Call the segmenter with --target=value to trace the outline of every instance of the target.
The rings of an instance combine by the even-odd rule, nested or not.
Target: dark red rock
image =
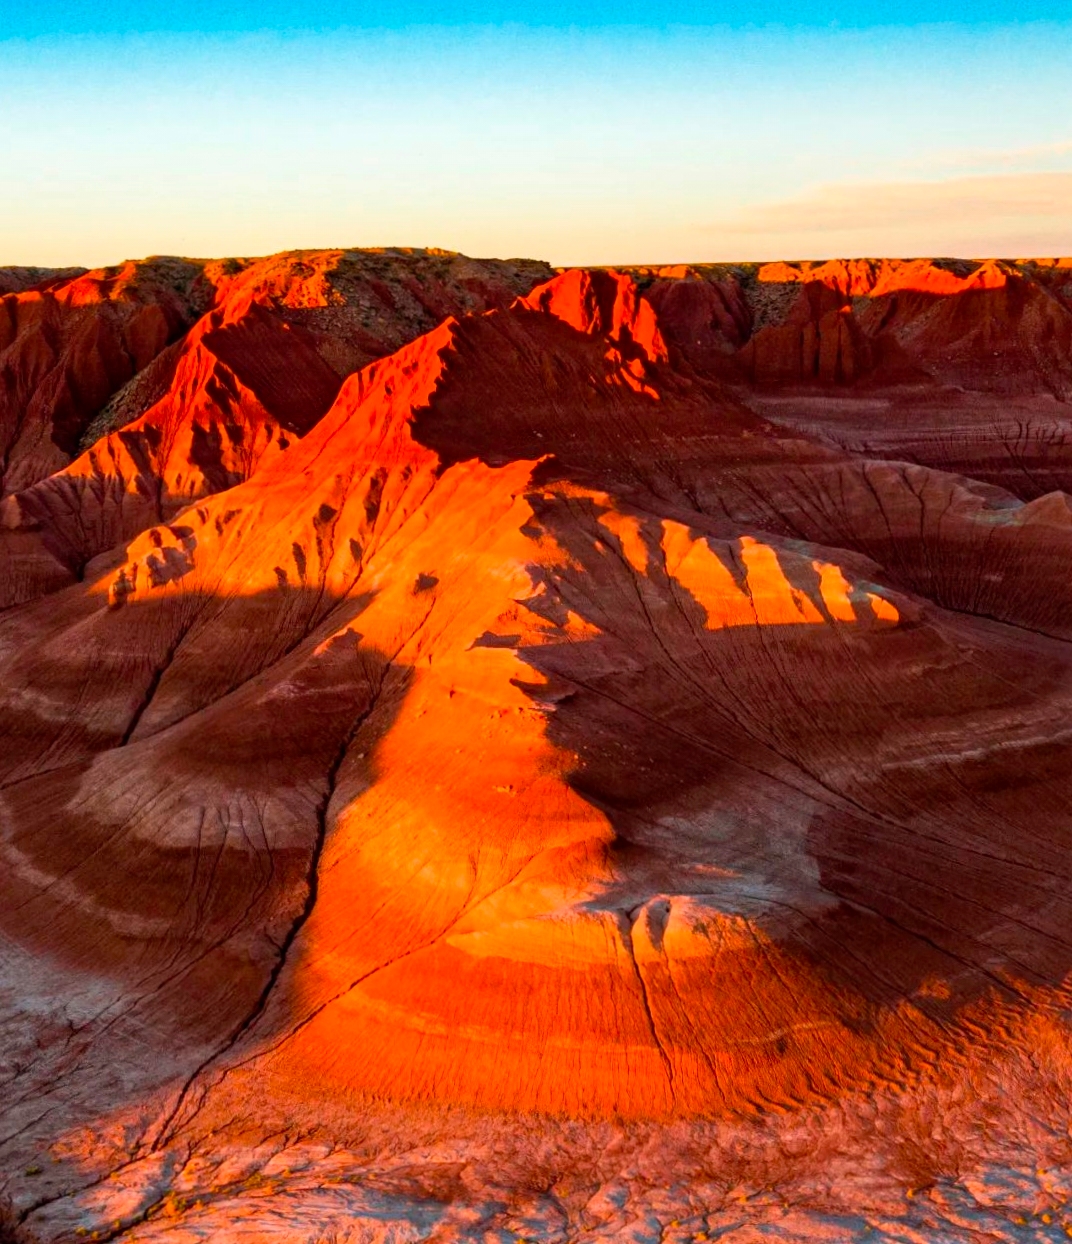
[[[183,340],[158,403],[103,445],[146,444],[138,470],[173,507],[130,517],[96,466],[67,510],[9,498],[27,597],[0,614],[0,760],[9,1103],[0,1110],[9,1169],[48,1168],[10,1181],[32,1227],[57,1240],[81,1225],[122,1238],[312,1239],[332,1231],[415,1238],[627,1238],[638,1222],[667,1239],[739,1231],[818,1239],[841,1217],[897,1239],[995,1236],[1044,1185],[1052,1201],[1068,1136],[1069,784],[1072,767],[1072,503],[1059,491],[1029,500],[993,483],[852,448],[817,425],[829,395],[846,393],[880,425],[899,385],[943,393],[924,319],[972,359],[981,342],[1029,340],[1032,300],[1062,287],[1031,272],[853,264],[775,274],[793,299],[762,303],[749,274],[568,272],[495,309],[456,316],[347,377],[332,400],[321,319],[290,319],[321,287],[287,263],[266,301],[211,274],[222,301]],[[127,535],[74,572],[74,532],[95,489]],[[222,419],[229,400],[244,420],[230,459],[194,451],[192,430]],[[907,365],[893,374],[868,307],[892,298]],[[417,274],[374,279],[375,314],[396,313]],[[1059,355],[1046,335],[1020,374],[1026,395]],[[960,402],[1000,393],[991,361],[980,358]],[[172,460],[201,470],[184,508]],[[771,372],[749,387],[745,367],[770,347]],[[993,329],[964,301],[992,294]],[[178,428],[169,460],[148,430]]]

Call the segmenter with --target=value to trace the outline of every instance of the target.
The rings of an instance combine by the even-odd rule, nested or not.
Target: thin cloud
[[[1072,139],[1003,149],[969,147],[959,147],[936,151],[919,158],[897,164],[898,173],[908,178],[999,175],[1014,171],[1039,173],[1068,171],[1072,166]]]
[[[1068,245],[1072,250],[1072,172],[1038,172],[949,178],[943,181],[912,181],[881,183],[838,183],[822,186],[798,198],[752,205],[714,223],[709,227],[724,237],[816,236],[853,234],[879,230],[892,232],[925,230],[934,234],[969,229],[974,233],[1068,230]]]

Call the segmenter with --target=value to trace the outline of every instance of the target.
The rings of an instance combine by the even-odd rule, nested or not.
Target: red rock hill
[[[79,1225],[121,1238],[267,1238],[299,1239],[356,1220],[355,1192],[422,1206],[445,1240],[516,1227],[527,1204],[546,1238],[578,1239],[628,1200],[669,1233],[700,1204],[731,1216],[730,1178],[810,1189],[804,1239],[823,1225],[819,1186],[847,1144],[858,1175],[896,1189],[896,1217],[928,1177],[977,1188],[1041,1111],[1059,1132],[1066,1108],[1072,661],[1072,502],[1058,489],[1039,495],[1040,465],[977,479],[941,467],[941,454],[893,457],[851,441],[848,414],[893,442],[912,413],[961,429],[943,452],[996,456],[1001,401],[1023,401],[1052,422],[1046,470],[1066,471],[1062,391],[1064,300],[1061,266],[882,264],[566,272],[531,288],[529,264],[494,278],[529,285],[515,300],[457,256],[389,256],[400,285],[439,262],[476,303],[338,380],[343,351],[373,350],[329,289],[342,253],[197,269],[216,300],[141,379],[152,405],[56,473],[8,497],[3,514],[8,606],[0,615],[0,769],[9,1100],[0,1110],[11,1170],[49,1165],[11,1181],[18,1204],[46,1238],[67,1238]],[[822,370],[842,331],[869,344],[868,366]],[[814,370],[756,373],[766,341],[777,359],[817,348]],[[786,1224],[784,1199],[746,1211],[756,1229]],[[964,1220],[944,1200],[926,1221],[956,1240]]]

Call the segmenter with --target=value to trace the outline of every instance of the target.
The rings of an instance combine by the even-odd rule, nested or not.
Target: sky
[[[860,0],[725,0],[592,0],[521,4],[513,0],[237,0],[225,5],[212,0],[0,0],[0,263],[96,266],[146,254],[255,255],[299,247],[433,245],[482,256],[543,258],[560,265],[892,255],[1072,255],[1072,0]]]

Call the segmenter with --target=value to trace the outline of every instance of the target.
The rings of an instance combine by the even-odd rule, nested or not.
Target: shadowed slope
[[[15,265],[0,267],[0,295],[22,292],[34,286],[44,284],[59,278],[75,278],[84,274],[87,270],[80,267],[73,267],[61,269]]]
[[[448,314],[506,304],[550,271],[543,264],[473,260],[446,252],[293,252],[261,260],[212,262],[204,266],[203,284],[216,304],[188,333],[135,376],[93,422],[83,439],[90,445],[73,463],[0,503],[0,608],[36,597],[81,576],[88,561],[155,523],[167,521],[186,504],[234,485],[312,426],[332,403],[344,374],[428,330]]]
[[[819,436],[862,456],[911,461],[972,476],[1032,500],[1055,489],[1072,489],[1070,400],[1072,382],[1072,259],[1016,261],[832,261],[822,264],[711,265],[635,270],[676,362],[739,385],[744,399],[757,411],[809,436]]]
[[[19,1158],[51,1143],[70,1160],[15,1186],[32,1222],[55,1237],[77,1220],[148,1238],[169,1233],[167,1191],[181,1179],[210,1205],[226,1137],[314,1136],[329,1155],[387,1100],[397,1103],[585,1119],[799,1119],[903,1092],[905,1120],[872,1144],[894,1146],[919,1123],[910,1095],[929,1075],[962,1097],[999,1055],[1058,1046],[1070,963],[1067,850],[1072,525],[1062,496],[1033,503],[923,466],[865,461],[759,418],[722,384],[674,362],[654,308],[626,275],[569,272],[503,310],[455,319],[353,375],[305,437],[262,456],[249,478],[148,529],[61,591],[11,609],[0,620],[5,967],[12,999],[7,1153]],[[56,1037],[37,1044],[43,1013],[54,1015]],[[543,1159],[526,1149],[527,1179],[538,1181]]]
[[[188,327],[208,295],[199,263],[164,257],[71,276],[60,273],[18,292],[6,293],[0,300],[0,494],[12,493],[62,467],[76,449],[85,427],[110,396]]]
[[[636,275],[672,348],[696,369],[761,385],[884,386],[900,384],[960,387],[980,392],[1051,393],[1062,399],[1072,394],[1069,343],[1072,337],[1072,261],[836,261],[821,263],[722,264],[626,270]]]

